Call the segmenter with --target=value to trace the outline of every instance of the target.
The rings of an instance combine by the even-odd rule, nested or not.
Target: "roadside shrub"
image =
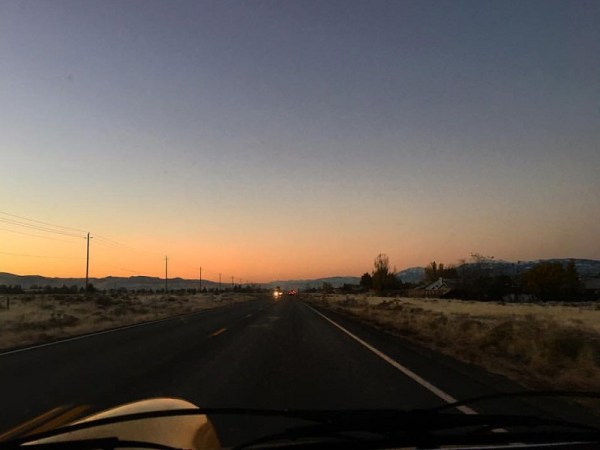
[[[133,311],[132,309],[124,305],[118,305],[110,312],[113,314],[117,316],[123,316],[132,313]]]
[[[600,339],[597,338],[587,342],[590,349],[590,353],[591,359],[596,367],[600,368]]]
[[[115,304],[115,300],[111,297],[104,295],[99,295],[94,297],[94,300],[97,306],[105,308],[111,306]]]
[[[39,307],[40,309],[45,310],[52,310],[56,309],[56,304],[54,303],[48,302],[44,302],[39,305]]]
[[[459,323],[458,327],[460,332],[469,334],[478,333],[484,330],[484,326],[482,322],[478,320],[474,319],[465,319]]]
[[[481,347],[485,350],[494,350],[498,351],[506,348],[507,342],[513,338],[514,330],[514,321],[503,321],[489,330],[483,338]]]
[[[448,319],[445,315],[441,314],[434,316],[429,325],[432,330],[436,330],[439,328],[445,328],[448,324]]]
[[[94,323],[114,322],[114,318],[113,317],[102,312],[98,313],[100,314],[94,314],[97,316],[94,320]]]
[[[31,321],[25,321],[22,317],[19,322],[15,324],[14,329],[18,331],[28,331],[33,330],[40,331],[44,331],[67,327],[71,327],[76,325],[80,322],[79,318],[72,315],[59,313],[53,313],[51,317],[45,320]]]
[[[64,327],[69,327],[77,325],[79,323],[80,319],[75,316],[67,314],[57,314],[47,321],[49,326]]]
[[[558,329],[552,333],[548,343],[549,358],[557,363],[561,363],[566,361],[569,363],[576,361],[579,357],[585,345],[585,335],[577,330],[571,329]]]

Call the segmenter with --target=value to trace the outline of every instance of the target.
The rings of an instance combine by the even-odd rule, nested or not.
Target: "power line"
[[[4,211],[0,211],[0,215],[8,217],[0,217],[0,223],[4,223],[10,226],[20,227],[41,232],[63,236],[69,238],[86,239],[86,235],[81,235],[73,232],[88,233],[87,231],[79,228],[64,226],[51,223],[36,219],[9,213]],[[159,257],[159,253],[139,249],[117,241],[105,236],[94,234],[95,244],[116,250],[122,249],[126,249],[130,251]],[[73,244],[78,242],[70,240],[24,232],[7,228],[0,228],[0,230],[23,235]],[[7,255],[47,258],[84,259],[72,257],[56,257],[48,256],[28,255],[13,253],[0,252]],[[167,258],[165,258],[165,284],[168,280],[167,273]],[[217,272],[205,271],[205,275],[207,274],[217,275]],[[221,286],[221,273],[218,273],[219,277],[219,286]],[[202,272],[200,272],[200,286],[202,283]],[[86,272],[88,272],[89,262],[86,265]],[[87,245],[89,253],[89,238],[88,239]],[[140,273],[137,271],[130,271],[135,272]]]
[[[124,250],[136,253],[148,255],[155,257],[160,257],[160,254],[143,250],[137,249],[128,245],[117,242],[100,236],[95,233],[93,237],[97,239],[95,244],[114,250],[120,251],[124,251]]]
[[[59,230],[53,230],[53,229],[23,222],[12,219],[4,218],[0,218],[0,222],[6,223],[11,225],[23,227],[45,232],[50,233],[62,235],[72,237],[80,238],[82,236],[76,234]]]
[[[93,237],[97,239],[94,244],[98,245],[112,249],[117,250],[122,250],[122,247],[120,246],[115,245],[108,242],[103,241],[96,235]]]
[[[72,244],[77,242],[64,239],[55,238],[47,236],[43,236],[14,230],[4,228],[0,228],[0,230],[19,234],[29,236],[45,239],[53,240],[63,242],[70,243]]]
[[[148,250],[142,250],[114,240],[98,234],[94,234],[94,236],[108,246],[112,246],[112,248],[124,248],[134,252],[143,253],[147,255],[156,256],[156,257],[160,256],[162,257],[159,253],[147,251]]]
[[[101,235],[95,234],[94,236],[101,241],[107,245],[108,245],[112,246],[116,248],[127,247],[126,245],[121,243],[105,237]]]
[[[76,257],[71,257],[51,256],[35,255],[6,252],[0,252],[0,254],[8,255],[12,256],[27,257],[43,258],[60,259],[70,259],[81,260],[86,258]]]
[[[60,225],[53,224],[40,220],[8,213],[0,210],[0,214],[47,226],[42,226],[24,222],[8,218],[4,218],[0,217],[0,221],[7,224],[31,229],[44,232],[58,234],[69,237],[80,238],[86,239],[86,236],[54,229],[48,227],[60,228],[66,230],[80,231],[87,234],[87,231],[82,229]],[[125,248],[131,251],[148,254],[148,255],[159,256],[159,253],[151,252],[146,250],[142,250],[117,241],[108,237],[94,233],[94,236],[97,240],[102,241],[102,245],[114,248]],[[33,234],[28,234],[11,229],[1,228],[1,230],[48,239],[56,239],[52,238]],[[63,242],[72,242],[64,240]]]
[[[58,228],[68,229],[74,231],[86,232],[85,230],[76,228],[59,225],[53,224],[35,219],[33,219],[13,214],[2,211],[0,211],[0,214],[29,221],[38,223]]]

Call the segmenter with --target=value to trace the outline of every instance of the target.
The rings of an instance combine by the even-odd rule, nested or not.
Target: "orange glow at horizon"
[[[319,236],[297,232],[287,242],[283,234],[265,239],[262,235],[231,238],[229,242],[222,240],[211,243],[194,241],[184,234],[176,240],[162,241],[146,236],[135,240],[131,238],[114,240],[92,235],[90,243],[90,278],[100,278],[108,276],[127,277],[140,275],[165,278],[165,256],[168,256],[168,278],[198,279],[201,266],[203,279],[217,282],[220,274],[224,283],[230,283],[232,275],[237,283],[259,283],[289,279],[311,279],[332,276],[358,276],[373,269],[373,259],[380,253],[387,253],[393,268],[400,270],[414,266],[424,266],[433,260],[455,265],[461,259],[467,259],[472,251],[492,256],[497,259],[520,260],[557,257],[540,245],[525,245],[528,238],[521,236],[522,253],[500,253],[501,246],[483,248],[475,246],[466,250],[474,242],[459,236],[449,240],[439,237],[430,237],[426,228],[421,235],[413,231],[410,239],[394,239],[393,228],[376,238],[368,235],[353,241],[342,230],[338,239],[325,235]],[[49,240],[0,231],[3,247],[0,253],[0,271],[23,275],[36,275],[65,278],[83,278],[85,274],[86,243],[84,238]],[[163,251],[166,246],[170,252]]]

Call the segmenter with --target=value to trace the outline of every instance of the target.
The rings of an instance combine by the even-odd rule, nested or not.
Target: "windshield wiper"
[[[577,398],[600,399],[600,392],[592,391],[584,392],[586,391],[522,391],[518,392],[503,393],[480,396],[445,404],[441,406],[426,409],[426,411],[435,412],[439,412],[456,408],[460,406],[464,406],[496,400],[522,398]]]
[[[361,440],[355,436],[353,446],[361,444],[369,448],[393,445],[437,446],[442,445],[488,445],[521,442],[546,444],[562,442],[567,443],[600,443],[600,427],[559,419],[546,419],[533,416],[515,415],[479,415],[439,414],[443,411],[454,409],[459,406],[500,399],[515,398],[563,397],[582,398],[600,398],[600,392],[546,391],[527,391],[481,396],[427,409],[409,411],[387,410],[321,411],[294,411],[294,414],[309,416],[313,420],[320,421],[321,425],[313,425],[290,428],[283,432],[264,437],[242,444],[236,448],[241,449],[267,443],[313,439],[321,437],[349,439],[348,435],[342,434],[361,432],[379,435],[379,439]],[[304,446],[309,447],[314,444],[307,442]],[[502,433],[494,432],[501,429]],[[513,430],[506,430],[507,426]]]
[[[353,446],[364,441],[365,436],[356,437],[348,433],[366,433],[369,437],[368,442],[372,445],[376,436],[383,442],[390,440],[408,445],[438,445],[442,438],[446,444],[450,438],[454,443],[480,443],[483,436],[488,443],[522,442],[553,442],[557,439],[579,439],[596,442],[600,441],[600,428],[568,421],[519,415],[478,415],[444,414],[440,412],[460,405],[503,398],[561,396],[600,398],[600,392],[545,392],[523,392],[483,396],[429,409],[413,410],[388,409],[384,410],[271,410],[240,408],[192,408],[138,413],[73,424],[0,444],[0,450],[15,448],[25,443],[65,433],[98,426],[152,418],[197,415],[215,415],[269,417],[284,417],[313,422],[317,424],[294,427],[277,434],[265,437],[260,440],[243,444],[240,448],[250,447],[260,442],[270,442],[292,439],[322,438],[352,440]],[[506,433],[491,433],[495,428],[528,428],[527,432],[512,430]],[[553,429],[550,441],[548,432],[533,432],[543,427]]]
[[[27,444],[26,448],[33,450],[94,450],[98,449],[105,450],[112,450],[120,448],[133,448],[163,450],[184,450],[169,446],[151,442],[131,440],[122,440],[116,437],[106,437],[102,438],[81,439],[66,441],[45,443]],[[0,448],[4,449],[19,448],[20,444],[9,442],[0,444]]]
[[[360,444],[373,448],[393,445],[434,447],[439,445],[502,444],[517,442],[541,443],[570,442],[578,441],[600,443],[600,429],[567,421],[516,415],[479,415],[441,414],[428,412],[366,411],[351,411],[332,415],[327,423],[294,427],[279,433],[259,438],[239,445],[235,449],[251,448],[266,443],[313,440],[318,438],[339,439],[352,439],[354,446]],[[514,428],[501,433],[494,433],[493,430],[500,428]],[[516,431],[524,428],[527,431]]]

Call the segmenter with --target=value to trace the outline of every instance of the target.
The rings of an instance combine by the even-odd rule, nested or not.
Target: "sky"
[[[227,1],[4,1],[0,5],[0,272],[80,277],[85,275],[86,233],[90,231],[90,276],[164,275],[164,257],[169,257],[169,276],[194,277],[234,279],[246,282],[361,274],[372,269],[374,257],[384,252],[398,270],[435,261],[451,264],[474,253],[512,261],[561,257],[600,259],[600,2],[594,1]]]

